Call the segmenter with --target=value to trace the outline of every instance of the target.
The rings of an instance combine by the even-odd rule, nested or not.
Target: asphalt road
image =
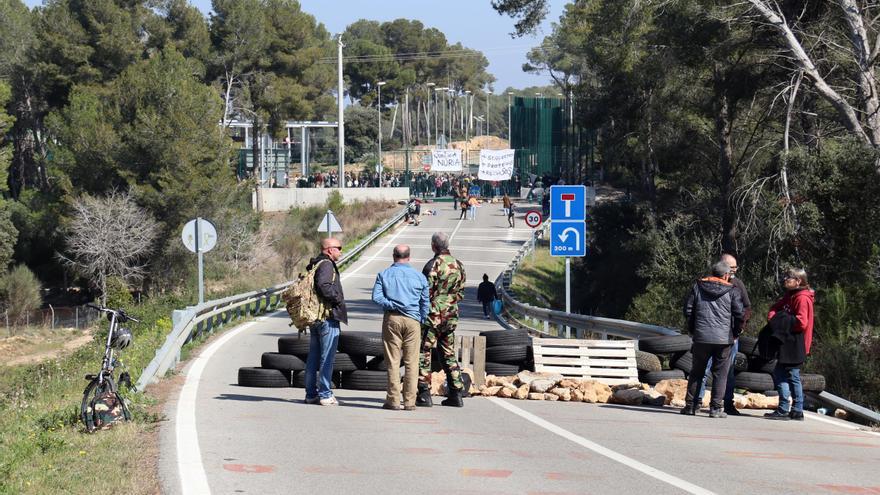
[[[170,400],[163,429],[160,468],[165,493],[299,493],[540,494],[599,493],[798,493],[880,493],[880,435],[848,428],[843,423],[811,415],[806,422],[776,423],[761,419],[755,410],[744,417],[721,420],[680,416],[675,409],[477,398],[466,399],[464,409],[437,407],[409,412],[393,412],[380,409],[385,393],[337,390],[340,407],[305,406],[303,389],[261,389],[236,386],[238,367],[259,365],[260,353],[275,350],[277,337],[290,334],[286,314],[273,314],[229,331],[200,352],[185,368],[186,380],[179,395]],[[421,226],[399,228],[375,244],[342,278],[352,321],[343,331],[378,331],[382,319],[369,297],[375,274],[391,263],[391,249],[397,243],[410,243],[417,269],[430,257],[429,240],[431,233],[440,229],[452,234],[451,253],[464,261],[469,279],[460,328],[466,332],[500,328],[484,318],[475,298],[476,285],[484,272],[494,279],[529,233],[519,217],[517,229],[508,229],[498,206],[482,206],[475,221],[458,221],[449,204],[442,204],[436,216],[425,216]]]

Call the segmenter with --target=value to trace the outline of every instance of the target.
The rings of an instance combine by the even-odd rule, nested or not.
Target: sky
[[[514,19],[499,15],[491,6],[490,0],[300,0],[303,11],[310,13],[332,33],[343,32],[346,26],[360,19],[387,21],[399,18],[418,19],[427,27],[435,27],[445,34],[450,44],[460,42],[466,47],[483,51],[490,63],[488,70],[497,80],[493,88],[497,94],[509,87],[519,88],[550,84],[550,79],[546,74],[538,75],[524,73],[521,68],[527,60],[526,53],[542,41],[543,37],[551,32],[550,22],[558,21],[567,0],[550,0],[550,12],[542,26],[542,32],[535,36],[513,38],[509,35],[514,29]],[[206,15],[210,12],[211,0],[189,0]],[[42,0],[24,0],[31,7],[42,4]]]

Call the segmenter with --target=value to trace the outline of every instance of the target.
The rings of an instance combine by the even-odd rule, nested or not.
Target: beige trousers
[[[387,393],[386,404],[395,405],[400,404],[401,390],[401,383],[399,371],[401,358],[405,369],[403,389],[403,398],[404,406],[415,406],[419,369],[419,350],[421,326],[418,321],[395,312],[386,312],[383,319],[382,333],[385,353],[384,358],[388,368]]]

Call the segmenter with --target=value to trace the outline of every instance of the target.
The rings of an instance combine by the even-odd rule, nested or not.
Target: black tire
[[[825,377],[820,374],[800,374],[803,390],[806,392],[820,392],[824,391],[826,384]]]
[[[671,335],[667,336],[652,337],[639,340],[638,345],[639,350],[656,354],[667,354],[690,350],[692,345],[692,338],[688,335]]]
[[[640,381],[641,381],[650,385],[655,385],[661,381],[665,380],[680,379],[685,379],[685,374],[682,370],[676,369],[671,370],[639,372]]]
[[[486,338],[486,348],[504,346],[519,346],[531,344],[531,338],[526,330],[494,330],[481,332],[479,335]]]
[[[296,355],[267,352],[262,354],[261,361],[261,367],[263,368],[280,370],[285,371],[301,371],[305,369],[305,362]]]
[[[496,363],[502,363],[522,365],[528,358],[528,346],[524,345],[512,346],[514,345],[504,345],[506,346],[487,347],[486,352],[486,360]]]
[[[737,351],[733,364],[735,373],[743,372],[744,371],[748,371],[749,361],[748,357],[743,353]]]
[[[774,390],[775,386],[771,375],[767,373],[745,372],[741,372],[735,376],[736,384],[734,385],[738,388],[742,388],[754,392],[761,393],[770,390]]]
[[[747,371],[764,373],[772,373],[776,366],[778,360],[766,360],[759,357],[749,357],[749,364]]]
[[[115,393],[117,398],[122,406],[124,419],[127,421],[131,420],[130,412],[124,399],[118,394],[116,385],[111,377],[107,376],[99,386],[97,377],[91,380],[84,391],[81,404],[80,417],[84,426],[88,432],[93,432],[96,428],[93,407],[95,399],[100,395],[108,391]]]
[[[372,332],[346,332],[340,334],[338,346],[339,352],[360,356],[380,356],[384,355],[384,344],[380,333]]]
[[[486,362],[486,371],[487,375],[504,376],[514,376],[521,371],[521,367],[515,364],[511,364],[490,362]]]
[[[662,370],[662,366],[658,357],[654,354],[638,350],[636,352],[636,366],[639,371],[650,372],[657,372]]]
[[[337,352],[335,356],[334,365],[333,367],[334,371],[345,372],[358,370],[362,370],[366,368],[366,357],[362,355],[351,355],[341,352]]]
[[[305,371],[294,371],[292,373],[291,386],[295,388],[305,388]],[[331,389],[337,389],[339,385],[341,373],[337,372],[334,372],[331,381]]]
[[[386,371],[359,370],[343,373],[342,378],[342,388],[353,390],[380,391],[386,391],[388,377]]]
[[[682,354],[673,361],[671,362],[671,366],[675,369],[683,371],[686,374],[690,374],[692,370],[693,364],[693,356],[691,352],[687,352]]]
[[[297,356],[304,360],[304,356],[308,356],[310,341],[310,337],[304,334],[299,336],[281,337],[278,340],[278,352],[281,354],[287,354]]]
[[[291,383],[290,378],[290,373],[286,373],[280,370],[257,367],[243,367],[238,369],[238,385],[246,387],[276,388],[289,387]]]
[[[741,335],[738,339],[738,350],[743,353],[750,357],[760,357],[757,346],[757,338],[751,336]]]

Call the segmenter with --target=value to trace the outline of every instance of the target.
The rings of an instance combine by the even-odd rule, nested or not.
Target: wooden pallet
[[[596,380],[609,385],[639,382],[635,354],[635,340],[590,340],[534,338],[533,343],[535,370],[539,372],[551,372],[574,378]]]
[[[455,354],[461,366],[472,369],[474,373],[474,381],[477,386],[485,384],[486,340],[485,336],[468,336],[456,335],[454,343]]]

